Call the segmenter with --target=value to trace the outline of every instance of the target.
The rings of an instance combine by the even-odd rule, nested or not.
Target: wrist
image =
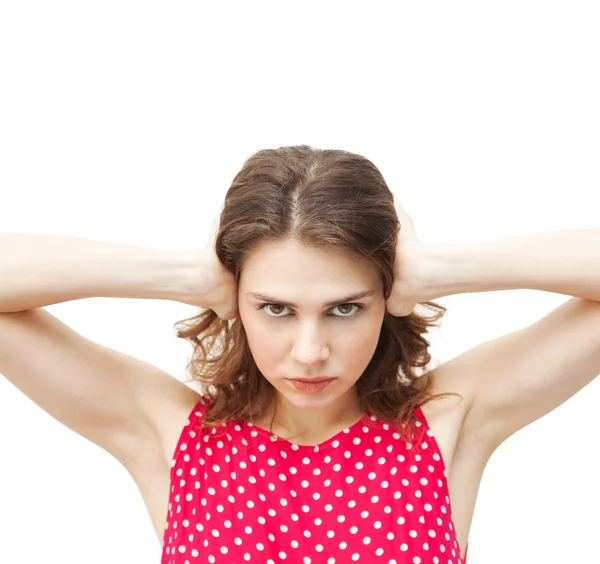
[[[156,269],[151,291],[155,299],[168,300],[189,303],[190,299],[197,300],[209,283],[209,279],[214,266],[210,259],[208,250],[203,249],[194,250],[168,250],[160,251],[156,265]]]
[[[423,294],[427,296],[427,300],[432,300],[447,296],[475,291],[469,280],[473,280],[469,271],[468,254],[466,245],[450,243],[423,243],[418,250],[419,278]]]

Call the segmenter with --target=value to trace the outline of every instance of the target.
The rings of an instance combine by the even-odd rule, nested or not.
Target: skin
[[[238,293],[238,312],[245,328],[251,352],[260,371],[276,390],[275,402],[257,425],[268,428],[277,403],[273,432],[285,438],[289,435],[307,440],[328,436],[344,422],[355,423],[364,415],[359,409],[355,385],[370,361],[376,349],[386,308],[382,283],[377,267],[364,258],[307,247],[292,239],[259,246],[246,260],[241,275]],[[314,395],[299,391],[285,378],[308,378],[317,376],[338,377],[326,389]],[[353,293],[372,289],[373,295],[348,302],[342,300]],[[276,298],[261,310],[257,309],[268,300],[256,299],[248,294],[259,292]],[[299,304],[295,307],[281,305],[281,301]],[[349,303],[364,304],[361,310]],[[336,305],[324,305],[336,299]]]

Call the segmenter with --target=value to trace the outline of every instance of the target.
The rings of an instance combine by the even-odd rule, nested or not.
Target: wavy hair
[[[301,145],[260,150],[246,160],[227,191],[215,244],[216,255],[224,267],[233,274],[238,285],[245,260],[259,244],[292,238],[314,248],[356,253],[376,264],[383,282],[385,299],[391,294],[396,243],[401,226],[394,207],[393,196],[378,168],[364,156],[341,150],[324,150]],[[243,324],[239,318],[223,321],[213,310],[201,308],[200,314],[175,323],[176,335],[192,343],[193,352],[186,369],[187,381],[199,383],[210,404],[202,420],[202,428],[214,428],[239,420],[251,421],[264,415],[274,398],[275,389],[260,372],[251,353]],[[430,362],[429,343],[424,335],[448,310],[435,302],[424,302],[418,305],[433,312],[428,315],[414,313],[403,317],[394,317],[386,310],[376,350],[366,369],[355,384],[361,410],[397,427],[405,440],[410,441],[417,420],[414,411],[429,401],[456,394],[449,393],[433,395],[431,391],[433,371],[420,373]]]

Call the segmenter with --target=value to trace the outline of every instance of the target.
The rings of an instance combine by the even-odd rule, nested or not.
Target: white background
[[[68,235],[168,249],[203,248],[213,215],[219,211],[226,189],[245,159],[258,149],[296,144],[351,150],[372,159],[412,216],[420,239],[429,242],[464,242],[555,230],[599,227],[600,141],[600,10],[595,2],[410,3],[384,2],[137,2],[120,0],[99,2],[4,2],[0,8],[0,231]],[[138,564],[160,561],[160,546],[135,484],[125,470],[102,450],[58,423],[0,377],[0,561],[21,564],[36,562]],[[470,536],[469,564],[599,562],[600,490],[598,450],[600,384],[597,380],[552,413],[511,437],[493,454],[482,481]],[[48,310],[86,337],[151,362],[182,380],[190,345],[174,337],[173,323],[195,312],[191,306],[168,301],[97,298],[49,306]],[[452,296],[439,301],[451,310],[431,337],[433,357],[442,362],[481,342],[532,323],[569,298],[528,289]]]

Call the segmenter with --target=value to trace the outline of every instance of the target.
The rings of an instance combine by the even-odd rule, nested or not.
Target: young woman
[[[461,564],[466,562],[469,531],[481,475],[492,453],[512,434],[556,408],[600,373],[600,241],[599,230],[563,231],[471,244],[431,244],[418,241],[410,217],[394,197],[378,169],[366,158],[349,152],[299,146],[260,151],[246,161],[232,183],[206,250],[170,252],[73,238],[0,234],[0,372],[52,416],[106,450],[128,469],[140,489],[163,548],[163,564],[277,562],[320,563],[360,562]],[[193,344],[188,383],[199,383],[200,393],[151,365],[83,338],[42,308],[47,305],[88,297],[119,297],[175,300],[202,308],[198,315],[179,323],[178,335]],[[426,332],[447,310],[431,300],[454,294],[519,288],[538,289],[574,297],[531,326],[482,344],[431,370]]]

